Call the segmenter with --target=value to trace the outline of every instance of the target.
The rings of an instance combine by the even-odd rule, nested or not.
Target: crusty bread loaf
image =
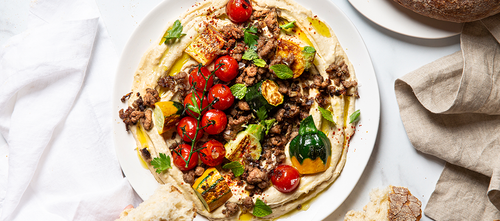
[[[192,221],[196,215],[196,211],[193,202],[186,200],[182,194],[177,188],[170,184],[167,184],[159,186],[151,197],[142,203],[137,208],[127,209],[120,214],[120,218],[116,221],[188,221]]]
[[[421,202],[414,196],[410,192],[407,188],[401,187],[390,186],[384,189],[375,189],[370,192],[370,201],[363,209],[363,211],[350,211],[344,216],[344,221],[384,221],[407,220],[413,220],[418,221],[421,217]]]
[[[460,23],[473,21],[482,19],[498,13],[500,12],[500,0],[394,0],[404,7],[405,7],[415,12],[425,16],[441,20]]]

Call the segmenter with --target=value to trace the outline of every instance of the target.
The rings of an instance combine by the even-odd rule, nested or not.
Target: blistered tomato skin
[[[252,13],[252,6],[250,0],[231,0],[227,3],[226,8],[226,13],[232,22],[236,23],[241,23],[247,21],[250,17]]]
[[[238,62],[232,57],[228,55],[227,55],[219,57],[216,61],[215,64],[220,66],[215,72],[215,74],[219,79],[223,81],[228,82],[232,80],[237,76],[239,67]]]
[[[184,108],[188,111],[186,111],[188,115],[189,115],[196,118],[197,116],[198,118],[199,114],[187,109],[187,104],[190,104],[194,106],[194,102],[193,104],[191,97],[192,99],[193,93],[191,92],[189,93],[188,93],[184,100]],[[198,107],[202,106],[201,109],[202,109],[208,106],[209,102],[207,97],[203,97],[203,105],[200,104],[202,103],[200,99],[201,97],[202,99],[202,93],[196,91],[196,93],[198,96],[195,95],[195,99],[197,102]],[[206,110],[202,112],[202,114],[206,112]]]
[[[199,154],[202,162],[207,165],[212,167],[220,165],[223,161],[226,154],[226,151],[223,145],[223,144],[216,140],[210,140],[203,145],[202,149]]]
[[[299,185],[300,181],[300,176],[299,171],[295,168],[289,165],[280,165],[274,169],[271,176],[271,183],[272,181],[274,187],[279,191],[285,193],[289,193],[295,190],[296,190]]]
[[[194,117],[188,116],[183,118],[182,118],[177,126],[177,132],[181,137],[184,141],[189,143],[193,141],[195,138],[197,121]],[[197,140],[203,136],[203,130],[199,130],[195,140]],[[183,129],[184,127],[185,132],[184,134]]]
[[[234,102],[234,97],[229,87],[225,85],[221,84],[215,84],[210,90],[208,94],[209,103],[211,103],[217,98],[218,100],[214,103],[212,107],[219,110],[225,110],[229,108]]]
[[[189,82],[191,86],[195,84],[196,84],[196,90],[200,92],[204,90],[206,84],[206,90],[207,90],[212,87],[214,79],[213,75],[210,78],[211,73],[206,67],[202,67],[200,68],[194,68],[190,73],[189,78]],[[206,78],[207,79],[209,80],[207,82]]]
[[[188,161],[189,155],[190,151],[191,153],[191,146],[187,144],[180,144],[172,153],[174,165],[183,171],[187,171],[192,169],[196,167],[198,163],[198,159],[199,157],[197,152],[193,153],[189,162],[188,166],[186,168],[186,163],[184,160]],[[183,157],[180,156],[175,152],[179,152],[182,156]]]
[[[222,111],[217,109],[212,109],[208,111],[203,116],[201,122],[205,132],[212,135],[218,134],[222,132],[226,128],[227,124],[227,118],[226,114]]]

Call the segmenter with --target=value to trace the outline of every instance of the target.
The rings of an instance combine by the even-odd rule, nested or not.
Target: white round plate
[[[392,0],[349,0],[350,3],[362,14],[373,22],[389,30],[405,35],[418,38],[431,39],[437,39],[449,37],[459,34],[461,31],[462,24],[437,20],[435,19],[423,16],[401,6]]]
[[[370,57],[361,37],[349,19],[331,1],[325,0],[312,1],[308,0],[297,0],[298,3],[310,9],[321,19],[327,22],[333,30],[354,66],[359,84],[359,93],[361,98],[356,100],[356,108],[361,110],[361,115],[359,123],[350,145],[344,170],[339,177],[331,186],[312,201],[308,210],[295,213],[291,216],[286,216],[281,220],[322,220],[338,208],[351,192],[362,174],[372,152],[377,135],[380,113],[380,104],[379,91],[376,77]],[[141,166],[138,156],[135,150],[136,146],[133,136],[125,130],[125,127],[118,115],[119,109],[126,108],[126,104],[120,102],[120,98],[129,92],[132,86],[133,75],[143,54],[154,40],[163,34],[164,26],[168,21],[174,20],[196,2],[192,0],[179,1],[175,0],[166,0],[161,3],[148,14],[133,33],[126,45],[121,56],[115,79],[113,102],[114,139],[116,152],[123,171],[133,188],[143,199],[147,199],[154,191],[158,185],[156,181],[149,171]],[[196,220],[205,220],[202,216],[197,216]]]

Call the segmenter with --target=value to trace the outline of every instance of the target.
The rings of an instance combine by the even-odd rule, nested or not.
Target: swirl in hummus
[[[226,14],[227,0],[207,0],[196,4],[178,18],[183,27],[183,36],[166,44],[161,34],[144,55],[134,75],[132,92],[129,96],[129,109],[120,111],[120,115],[127,127],[136,139],[141,155],[159,184],[171,183],[180,189],[185,197],[195,203],[198,213],[212,220],[235,220],[243,213],[251,211],[258,197],[273,210],[264,219],[275,218],[292,211],[330,186],[340,174],[346,162],[346,155],[350,139],[354,133],[355,123],[350,123],[348,118],[355,110],[355,99],[359,97],[357,91],[357,81],[353,67],[331,29],[309,10],[290,0],[275,1],[259,0],[252,0],[253,13],[249,21],[241,24],[233,24]],[[223,82],[216,78],[214,82],[228,85],[241,84],[250,87],[267,79],[274,81],[279,87],[279,91],[284,97],[284,101],[267,113],[267,119],[273,119],[274,124],[260,141],[262,149],[257,160],[243,157],[241,161],[245,168],[244,174],[236,178],[231,170],[215,167],[229,187],[232,196],[216,208],[208,210],[193,188],[194,181],[205,171],[214,169],[200,163],[194,170],[182,171],[175,166],[159,173],[151,163],[152,159],[159,158],[161,153],[173,158],[173,149],[183,142],[176,130],[172,129],[160,134],[156,127],[152,113],[157,101],[178,101],[182,103],[191,89],[187,74],[201,62],[211,70],[215,69],[213,60],[204,61],[189,51],[203,35],[210,32],[216,32],[222,43],[212,52],[217,56],[229,55],[239,62],[238,76],[230,82]],[[326,170],[322,172],[311,174],[301,174],[299,187],[291,193],[282,193],[272,186],[268,177],[279,164],[292,165],[289,148],[291,140],[298,135],[300,122],[309,115],[312,116],[315,126],[327,136],[331,144],[331,152]],[[205,135],[197,141],[201,144],[211,139],[216,139],[225,144],[235,139],[238,133],[245,130],[245,125],[258,123],[259,119],[244,99],[236,99],[233,105],[223,112],[227,113],[228,123],[224,132],[218,135]],[[275,64],[284,64],[295,70],[293,66],[298,64],[297,55],[292,55],[282,48],[290,43],[301,48],[308,46],[315,48],[315,56],[311,66],[291,79],[280,79],[269,67]],[[266,63],[264,67],[256,66],[251,60],[241,59],[248,48],[244,41],[244,29],[250,26],[257,27],[258,44],[256,50],[258,57]],[[335,123],[325,120],[320,111],[320,107],[331,112]],[[283,29],[278,26],[294,21],[294,27]],[[168,23],[162,34],[171,29],[174,21]]]

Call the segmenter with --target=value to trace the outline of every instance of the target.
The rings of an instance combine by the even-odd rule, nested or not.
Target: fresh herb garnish
[[[305,46],[302,51],[303,57],[304,57],[305,65],[304,69],[308,71],[311,66],[313,64],[316,52],[315,48],[310,46]]]
[[[348,123],[354,123],[359,121],[360,115],[360,110],[358,109],[349,116],[350,122]]]
[[[157,173],[159,174],[164,171],[170,168],[171,168],[171,161],[170,156],[167,156],[163,153],[159,153],[160,158],[155,158],[151,161],[151,165],[155,168]]]
[[[273,118],[268,120],[264,120],[260,123],[263,125],[264,125],[264,126],[266,130],[265,129],[265,134],[267,135],[270,129],[273,127],[276,120],[277,119]]]
[[[258,59],[259,58],[257,53],[256,51],[251,49],[247,49],[244,53],[242,57],[242,59],[251,61],[255,59]]]
[[[260,59],[256,51],[250,48],[246,50],[242,57],[242,59],[246,60],[253,61],[254,64],[259,67],[263,67],[267,64],[266,63],[263,59]]]
[[[333,121],[333,116],[332,112],[331,112],[328,110],[318,106],[318,108],[320,112],[323,117],[324,118],[329,121],[333,123],[334,125],[336,124],[334,120]]]
[[[257,117],[261,120],[265,120],[267,117],[267,112],[266,107],[262,106],[256,111]]]
[[[231,169],[231,170],[236,178],[244,173],[244,166],[240,163],[238,161],[234,161],[229,163],[228,163],[223,166],[222,168],[225,169]]]
[[[243,84],[234,84],[234,85],[230,87],[231,92],[233,95],[235,97],[241,100],[242,99],[244,98],[247,92],[247,87]]]
[[[284,29],[294,28],[295,26],[295,21],[293,21],[288,23],[287,23],[283,25],[280,25],[279,28]]]
[[[264,217],[268,215],[272,214],[272,209],[259,198],[257,198],[254,207],[253,212],[252,214],[257,217]]]
[[[257,41],[259,37],[256,35],[255,35],[257,32],[257,28],[253,26],[251,26],[249,27],[244,29],[244,41],[251,49],[255,50],[258,42]]]
[[[316,51],[314,47],[310,46],[306,46],[303,48],[303,52],[310,53],[315,53]]]
[[[180,22],[179,20],[176,20],[173,25],[171,29],[167,31],[163,38],[164,39],[164,43],[166,44],[171,40],[175,40],[180,38],[186,35],[187,34],[182,33],[183,29],[183,27]]]
[[[288,79],[293,77],[293,72],[287,65],[283,64],[281,64],[271,65],[270,69],[273,70],[277,77],[281,79]]]
[[[266,63],[263,59],[257,58],[258,59],[254,59],[253,62],[256,66],[261,67],[265,67]]]

